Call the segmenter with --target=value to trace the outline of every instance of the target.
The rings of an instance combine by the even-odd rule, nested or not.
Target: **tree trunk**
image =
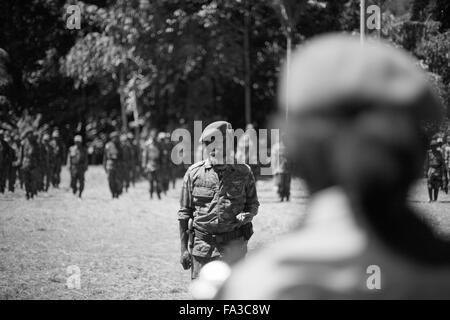
[[[123,70],[121,70],[120,73],[119,93],[120,98],[121,112],[121,120],[122,124],[121,129],[124,132],[128,131],[127,130],[127,118],[126,114],[125,95],[124,89],[125,87],[125,79]]]
[[[246,1],[245,6],[246,6],[245,13],[244,22],[245,26],[244,35],[244,63],[245,99],[245,119],[247,125],[252,122],[251,113],[251,66],[250,55],[251,51],[250,46],[250,35],[251,23],[250,6],[248,5],[248,1]]]

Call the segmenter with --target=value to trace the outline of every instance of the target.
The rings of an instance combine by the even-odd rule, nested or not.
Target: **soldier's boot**
[[[289,192],[286,196],[286,201],[288,201],[289,203],[290,199],[290,195]]]
[[[161,199],[161,193],[159,192],[157,192],[157,196],[160,201]]]
[[[150,199],[153,199],[153,191],[150,191]]]

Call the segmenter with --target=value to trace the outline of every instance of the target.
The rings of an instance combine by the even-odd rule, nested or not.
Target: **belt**
[[[243,231],[240,227],[239,229],[229,232],[217,234],[210,234],[197,230],[199,229],[194,229],[195,235],[198,239],[202,240],[209,243],[214,243],[219,244],[224,243],[243,237]]]

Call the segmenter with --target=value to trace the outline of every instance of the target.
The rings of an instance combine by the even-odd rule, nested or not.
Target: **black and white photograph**
[[[278,313],[277,300],[450,300],[450,0],[0,0],[0,300],[170,300],[173,318],[274,318]]]

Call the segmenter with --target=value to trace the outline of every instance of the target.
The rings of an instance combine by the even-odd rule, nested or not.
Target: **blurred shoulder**
[[[235,164],[233,168],[238,172],[244,175],[248,175],[252,173],[250,166],[246,164]]]

